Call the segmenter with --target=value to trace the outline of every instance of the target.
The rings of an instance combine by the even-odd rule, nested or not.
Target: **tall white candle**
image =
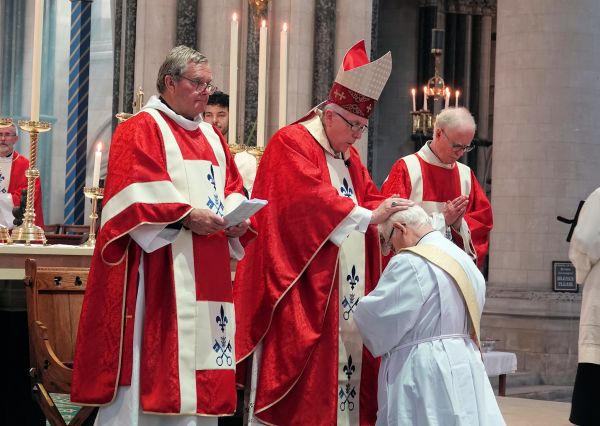
[[[428,111],[427,102],[428,98],[427,93],[427,86],[424,86],[423,88],[424,92],[423,109],[424,111]]]
[[[96,188],[99,187],[99,180],[101,164],[102,154],[102,142],[98,142],[97,147],[97,151],[95,152],[94,163],[93,173],[92,186]]]
[[[445,108],[447,108],[449,107],[450,93],[450,89],[448,88],[446,88],[445,93]]]
[[[288,65],[288,38],[287,23],[284,23],[280,36],[280,65],[279,92],[279,128],[285,127],[287,120],[287,87]]]
[[[265,144],[266,116],[266,87],[267,65],[267,56],[268,36],[267,31],[266,22],[264,19],[260,28],[259,47],[259,62],[258,85],[258,98],[257,121],[256,131],[257,137],[257,147],[264,148]]]
[[[412,88],[414,89],[411,89],[412,97],[412,111],[415,112],[416,112],[416,89]]]
[[[456,90],[455,95],[455,107],[458,107],[459,98],[460,92],[459,90]]]
[[[230,56],[229,79],[229,121],[228,140],[230,144],[237,144],[237,103],[238,69],[239,45],[239,25],[236,12],[234,13],[232,19],[230,37]]]
[[[40,99],[41,69],[42,45],[44,0],[36,0],[35,3],[33,40],[32,59],[32,69],[31,84],[32,88],[31,105],[31,121],[39,121]]]

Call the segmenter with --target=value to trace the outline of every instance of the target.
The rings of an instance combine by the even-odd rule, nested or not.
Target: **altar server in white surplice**
[[[432,228],[428,215],[421,207],[415,206],[403,211],[395,213],[379,227],[383,252],[393,249],[395,253],[374,290],[360,300],[355,315],[355,320],[367,348],[376,356],[382,356],[378,384],[378,406],[377,425],[505,425],[491,387],[476,343],[479,333],[479,321],[485,298],[485,281],[475,264],[465,252]]]

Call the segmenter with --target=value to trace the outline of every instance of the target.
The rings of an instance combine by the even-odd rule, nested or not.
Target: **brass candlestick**
[[[51,127],[50,123],[44,122],[25,120],[19,121],[19,127],[30,134],[30,144],[29,167],[25,172],[28,182],[27,188],[26,205],[23,223],[12,230],[12,241],[20,243],[25,243],[26,245],[37,244],[45,244],[46,240],[44,232],[42,228],[35,225],[35,212],[34,208],[35,194],[35,181],[39,176],[39,171],[37,168],[38,137],[39,133],[43,133],[49,131]]]
[[[144,93],[141,86],[140,86],[136,94],[136,98],[133,103],[132,108],[133,106],[134,114],[130,113],[122,112],[116,114],[115,117],[119,120],[119,124],[124,122],[130,118],[142,109],[144,101]]]
[[[104,188],[98,187],[84,187],[84,195],[92,200],[92,204],[90,217],[91,221],[89,235],[88,240],[81,246],[90,247],[94,247],[96,240],[96,222],[98,217],[97,212],[97,204],[98,200],[103,198]]]
[[[0,225],[0,244],[8,244],[6,245],[12,244],[12,240],[10,236],[9,229],[4,226]]]

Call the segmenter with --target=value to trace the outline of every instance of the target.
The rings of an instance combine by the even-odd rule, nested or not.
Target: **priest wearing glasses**
[[[493,225],[491,205],[472,170],[458,161],[464,154],[474,148],[472,141],[475,135],[476,123],[467,108],[445,108],[436,118],[432,140],[427,142],[418,152],[399,159],[394,165],[382,187],[382,194],[389,196],[394,194],[411,199],[425,210],[431,216],[433,228],[441,232],[463,249],[481,267],[489,246],[489,234]]]
[[[387,199],[380,195],[353,145],[365,132],[369,116],[391,72],[391,53],[370,63],[363,42],[358,42],[346,55],[324,106],[318,106],[297,122],[281,129],[270,139],[259,166],[252,195],[269,200],[269,205],[255,216],[260,234],[246,246],[247,256],[238,266],[234,288],[236,316],[236,346],[238,361],[253,360],[250,387],[249,424],[298,425],[371,425],[375,423],[378,362],[364,346],[354,323],[353,314],[360,299],[374,288],[381,270],[378,233],[375,226],[396,211],[403,210],[414,203],[396,197]]]

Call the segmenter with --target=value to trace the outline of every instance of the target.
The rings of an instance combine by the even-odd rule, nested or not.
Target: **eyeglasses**
[[[178,75],[178,77],[180,77],[192,83],[195,87],[195,91],[199,92],[200,93],[205,93],[210,95],[214,93],[217,89],[217,86],[215,86],[210,83],[202,82],[201,80],[191,79],[182,75]]]
[[[368,125],[362,125],[354,123],[351,122],[344,117],[336,111],[332,111],[336,114],[346,122],[350,128],[352,132],[359,132],[363,133],[368,129]]]
[[[380,242],[381,247],[384,248],[386,245],[390,247],[391,249],[392,245],[392,242],[391,242],[393,234],[396,228],[392,226],[392,229],[389,236],[387,240],[385,238],[382,234],[379,234]]]
[[[464,152],[468,152],[472,151],[475,147],[473,144],[465,145],[454,143],[450,140],[447,134],[443,128],[440,129],[446,138],[451,144],[453,150],[456,151],[464,150]]]

